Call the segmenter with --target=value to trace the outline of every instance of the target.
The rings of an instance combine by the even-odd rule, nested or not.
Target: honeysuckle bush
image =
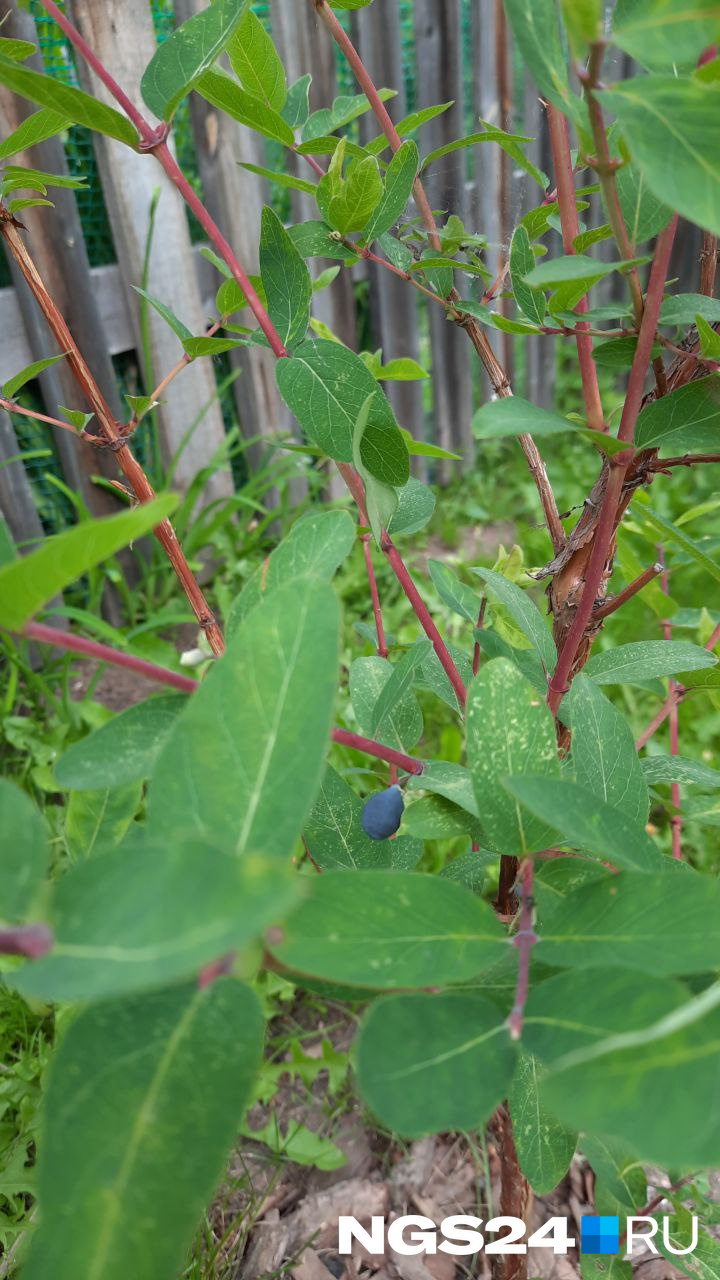
[[[142,79],[145,117],[52,0],[41,1],[117,101],[117,109],[25,67],[29,46],[0,44],[0,81],[39,108],[0,149],[4,159],[78,121],[160,162],[204,227],[220,277],[213,332],[195,336],[154,297],[190,360],[258,342],[275,353],[277,384],[311,452],[338,465],[354,505],[308,511],[255,571],[227,614],[224,638],[168,524],[176,499],[154,496],[131,448],[153,394],[132,404],[128,423],[115,423],[32,265],[16,215],[45,194],[53,175],[5,168],[1,228],[87,398],[94,420],[57,419],[111,446],[138,503],[131,511],[66,532],[0,570],[0,623],[10,631],[134,668],[174,688],[133,706],[63,752],[54,782],[76,816],[73,864],[49,877],[48,829],[33,800],[9,780],[0,787],[3,842],[0,908],[6,984],[33,1005],[56,1004],[63,1016],[47,1080],[37,1168],[38,1221],[22,1259],[22,1277],[157,1280],[175,1275],[244,1117],[263,1054],[263,1019],[255,981],[264,966],[351,1003],[361,1019],[354,1054],[356,1085],[372,1117],[402,1137],[493,1127],[504,1173],[501,1212],[522,1216],[529,1192],[555,1188],[578,1150],[595,1169],[598,1212],[640,1212],[647,1198],[643,1161],[668,1169],[675,1186],[671,1237],[684,1239],[688,1197],[708,1216],[703,1172],[720,1162],[717,1092],[720,1034],[720,898],[717,881],[682,858],[682,816],[713,837],[720,774],[678,750],[678,702],[718,698],[717,627],[702,645],[671,638],[688,571],[703,573],[709,600],[720,575],[713,538],[696,539],[657,511],[649,485],[671,485],[675,467],[718,463],[720,303],[712,297],[720,220],[718,6],[699,0],[619,0],[607,31],[600,1],[505,0],[511,31],[548,107],[554,174],[548,179],[526,160],[522,138],[490,127],[424,155],[422,123],[443,108],[427,108],[394,125],[334,10],[362,5],[311,0],[357,77],[360,93],[309,113],[307,76],[290,86],[272,40],[244,0],[216,0],[161,45]],[[470,340],[495,389],[474,420],[479,442],[516,436],[530,467],[548,534],[547,563],[537,570],[549,608],[512,556],[473,570],[472,585],[440,561],[428,565],[433,591],[461,621],[463,644],[446,644],[402,553],[433,515],[434,493],[410,474],[411,454],[442,454],[397,421],[380,381],[419,372],[392,355],[364,359],[311,319],[311,257],[348,267],[366,257],[403,277]],[[36,617],[60,589],[152,527],[163,544],[216,657],[197,681],[48,628]],[[289,164],[271,176],[316,198],[317,218],[288,228],[270,208],[263,211],[259,279],[250,279],[167,147],[176,108],[191,91],[309,163],[302,179]],[[481,231],[430,209],[421,174],[451,149],[502,145],[538,186],[538,202],[513,231],[506,276],[489,279]],[[515,397],[487,333],[574,337],[582,395],[568,418]],[[397,838],[371,838],[336,744],[376,763],[376,787],[403,785],[406,811]],[[537,443],[563,433],[597,460],[597,482],[564,524]],[[333,578],[359,546],[367,566],[369,608],[356,620],[377,651],[351,662],[347,687],[340,673],[341,615]],[[679,295],[667,281],[679,214],[705,231],[699,292]],[[384,555],[405,595],[418,637],[401,646],[386,632],[374,569]],[[642,589],[648,609],[647,639],[592,651],[605,620]],[[463,735],[464,761],[425,758],[420,690]],[[637,743],[612,690],[634,684],[657,695],[659,711]],[[623,410],[607,421],[595,359],[629,367]],[[602,60],[612,44],[641,64],[631,81],[602,87]],[[424,841],[461,839],[466,850],[434,876],[423,872]],[[591,287],[615,271],[627,282],[627,303],[595,306]],[[360,147],[351,121],[373,110],[378,137]],[[599,190],[607,223],[589,228],[578,219]],[[671,817],[672,849],[648,822],[651,805]],[[720,1274],[718,1244],[702,1235],[704,1275]],[[642,750],[667,720],[672,751]],[[561,231],[564,254],[548,254],[550,231]],[[595,244],[615,238],[615,256],[596,257]],[[2,390],[10,404],[31,368]]]

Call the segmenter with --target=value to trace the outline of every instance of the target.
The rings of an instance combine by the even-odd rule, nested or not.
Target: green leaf
[[[632,821],[621,811],[602,800],[596,792],[564,778],[521,776],[510,775],[502,785],[525,808],[562,836],[564,843],[585,849],[594,856],[608,860],[618,867],[639,871],[658,872],[662,864],[660,851],[650,839],[640,823]]]
[[[720,377],[711,375],[691,382],[648,404],[641,410],[637,423],[635,440],[638,448],[658,447],[676,453],[695,450],[712,450],[717,444],[720,437]]]
[[[138,424],[156,406],[157,402],[150,396],[142,396],[126,395],[125,398],[131,411],[133,421]],[[86,422],[77,421],[78,429],[84,429]],[[90,419],[93,415],[81,415],[81,417]]]
[[[558,413],[549,411],[535,405],[519,396],[514,395],[489,401],[476,411],[472,423],[474,436],[479,439],[494,439],[527,433],[537,437],[578,431],[577,425]]]
[[[9,58],[22,62],[32,55],[36,50],[36,45],[32,42],[20,39],[8,38],[0,38],[0,53]]]
[[[242,20],[248,8],[249,0],[215,0],[209,7],[194,15],[174,31],[158,48],[143,74],[140,87],[144,102],[157,117],[165,121],[170,121],[180,103],[219,56]]]
[[[247,852],[243,858],[234,857],[203,840],[183,839],[178,827],[157,841],[138,839],[84,861],[56,882],[48,917],[55,939],[53,950],[40,960],[33,961],[11,974],[12,985],[26,997],[61,1002],[96,999],[161,987],[190,977],[219,956],[250,942],[297,899],[300,883],[288,867],[278,866],[277,857]]]
[[[711,972],[720,965],[720,889],[717,883],[685,866],[678,870],[670,864],[664,871],[661,862],[655,875],[625,871],[579,887],[550,908],[541,893],[537,894],[540,905],[539,922],[544,962],[552,966],[631,968],[644,973],[667,975]]]
[[[670,978],[651,976],[628,969],[586,968],[557,973],[531,988],[526,1004],[523,1028],[523,1043],[546,1066],[552,1066],[569,1053],[600,1043],[610,1036],[647,1027],[687,1001],[687,991],[681,983]],[[632,1205],[623,1201],[623,1207],[632,1211]]]
[[[177,505],[178,499],[175,494],[167,494],[111,517],[84,522],[62,533],[46,539],[38,549],[0,569],[0,624],[9,630],[18,631],[49,601],[88,570],[111,556],[117,551],[145,534],[168,517]]]
[[[61,353],[60,355],[38,360],[32,363],[4,384],[2,391],[3,396],[8,399],[13,399],[19,390],[29,382],[34,379],[47,368],[51,367],[63,359],[67,353]]]
[[[668,1260],[675,1260],[677,1251],[691,1250],[689,1257],[683,1259],[685,1273],[701,1280],[717,1280],[720,1275],[720,1244],[716,1238],[704,1229],[698,1230],[697,1243],[693,1249],[694,1235],[692,1218],[688,1208],[682,1207],[678,1213],[669,1220],[667,1227],[670,1242],[675,1252],[671,1252],[664,1244],[664,1238],[661,1232],[658,1241],[658,1246]]]
[[[167,735],[177,716],[187,703],[186,695],[169,693],[147,699],[114,716],[106,724],[72,745],[61,755],[55,766],[55,779],[58,787],[80,790],[121,787],[127,783],[146,779],[151,775],[154,764]]]
[[[282,941],[267,940],[274,955],[289,968],[319,978],[383,990],[396,987],[420,988],[469,978],[499,958],[504,943],[504,931],[487,904],[456,884],[433,876],[393,871],[356,871],[349,882],[346,872],[327,872],[310,880],[305,900],[285,919]]]
[[[587,45],[598,39],[603,33],[602,21],[603,17],[602,0],[561,0],[563,17],[573,52],[578,57],[585,55]]]
[[[480,598],[473,590],[459,579],[447,566],[444,562],[433,560],[428,560],[428,568],[431,579],[443,602],[455,613],[469,621],[474,627],[477,623],[480,609]]]
[[[423,529],[431,519],[435,510],[436,501],[433,490],[411,475],[405,485],[397,491],[397,506],[386,528],[394,538],[402,534],[410,535]],[[409,452],[414,453],[412,447]]]
[[[270,317],[284,345],[290,349],[304,338],[309,323],[312,292],[312,282],[305,262],[277,216],[271,208],[265,207],[262,213],[260,248],[260,270]]]
[[[474,789],[472,775],[465,767],[444,761],[432,761],[426,764],[421,776],[409,779],[409,786],[414,789],[418,788],[444,797],[476,818],[480,815]]]
[[[283,117],[264,102],[241,88],[233,78],[221,71],[214,69],[204,71],[193,87],[210,103],[236,120],[266,137],[290,147],[294,146],[294,133]],[[233,2],[245,4],[247,0],[233,0]]]
[[[551,633],[543,616],[529,594],[500,573],[484,568],[473,568],[472,572],[478,575],[483,581],[489,595],[503,606],[540,656],[546,671],[553,671],[557,660],[557,653]]]
[[[375,738],[390,720],[392,712],[413,684],[417,667],[421,665],[431,650],[431,642],[423,637],[407,650],[393,668],[390,677],[385,683],[373,707],[371,719],[371,734]]]
[[[617,646],[591,658],[585,668],[585,674],[601,685],[625,683],[675,675],[681,672],[701,670],[717,665],[717,659],[704,648],[685,641],[639,641]]]
[[[374,710],[385,687],[393,675],[393,666],[383,657],[365,657],[356,659],[350,667],[349,682],[350,695],[353,707],[361,732],[371,736]],[[423,728],[423,718],[416,698],[410,690],[406,690],[385,715],[378,729],[377,740],[398,750],[411,750],[420,739]]]
[[[301,254],[305,258],[319,256],[350,262],[358,261],[357,255],[342,244],[337,239],[333,239],[331,229],[323,221],[311,220],[289,227],[288,233]]]
[[[47,835],[40,813],[27,794],[7,779],[0,779],[0,825],[3,835],[0,856],[0,919],[9,922],[21,922],[26,916],[43,881],[49,855]]]
[[[285,72],[272,40],[261,21],[252,11],[248,10],[232,34],[226,48],[231,65],[243,88],[275,111],[281,112],[287,96],[287,88]]]
[[[545,848],[548,844],[547,821],[539,822],[528,815],[502,785],[504,779],[517,774],[532,773],[545,774],[549,783],[559,771],[554,723],[550,711],[540,700],[537,692],[509,660],[498,658],[486,664],[469,687],[467,707],[467,755],[477,802],[478,811],[487,840],[504,855],[519,856]]]
[[[377,391],[369,395],[361,408],[354,430],[353,459],[355,465],[366,484],[366,500],[370,503],[370,494],[367,490],[368,478],[376,478],[384,486],[394,487],[406,484],[409,478],[409,453],[403,436],[397,427],[389,431],[384,420],[384,405],[377,401]],[[380,532],[374,529],[376,541],[380,542]],[[393,494],[393,514],[397,499]]]
[[[575,677],[572,688],[572,761],[577,781],[581,786],[597,795],[610,806],[621,811],[637,824],[644,824],[648,818],[649,800],[646,780],[634,745],[633,735],[627,721],[591,679],[582,673]]]
[[[532,249],[529,235],[525,227],[521,224],[516,227],[513,234],[510,251],[510,269],[513,294],[518,307],[531,322],[541,326],[544,322],[546,310],[546,301],[543,292],[529,288],[525,283],[525,277],[533,270],[536,260]],[[493,403],[509,403],[514,398],[510,397],[506,400],[498,400]]]
[[[713,1167],[720,1155],[720,1121],[711,1110],[704,1114],[702,1124],[694,1125],[683,1122],[688,1099],[710,1097],[717,1084],[720,1011],[716,1009],[701,1021],[658,1038],[652,1033],[652,1040],[639,1051],[637,1046],[595,1051],[592,1058],[572,1066],[572,1058],[562,1061],[549,1074],[544,1083],[545,1100],[558,1117],[587,1131],[614,1135],[646,1161],[673,1168]]]
[[[430,375],[418,362],[408,356],[389,360],[387,363],[381,365],[377,373],[378,380],[407,381],[415,381],[428,379]],[[453,455],[444,450],[435,451],[435,447],[426,445],[422,442],[416,442],[409,432],[403,431],[403,435],[408,443],[409,451],[413,453],[422,454],[427,448],[434,451],[424,456],[444,456],[459,459],[459,455]]]
[[[456,693],[434,649],[419,670],[416,680],[417,687],[428,689],[448,705],[453,711],[462,712]],[[472,665],[467,653],[454,644],[448,643],[447,648],[465,686],[469,684],[472,678]]]
[[[107,136],[114,138],[136,150],[139,141],[137,131],[127,118],[118,111],[79,89],[20,65],[13,60],[0,55],[0,82],[15,92],[44,108],[49,108],[56,118],[55,124],[61,116],[64,121],[79,124]],[[31,126],[28,120],[25,125],[28,130],[26,145],[41,140],[33,135],[37,130],[37,124]],[[61,131],[50,123],[52,131],[42,136],[47,137]],[[44,117],[44,127],[48,127],[48,119]],[[43,121],[39,132],[43,133]]]
[[[288,88],[287,97],[281,112],[283,118],[292,129],[302,128],[309,116],[309,91],[312,78],[311,74],[304,74]]]
[[[581,111],[581,105],[571,92],[566,59],[563,49],[556,0],[504,0],[505,11],[515,40],[525,62],[541,92],[553,102],[565,113],[576,119]]]
[[[358,118],[370,110],[370,103],[364,93],[353,95],[341,95],[336,98],[330,108],[324,108],[311,114],[303,127],[302,134],[303,142],[310,141],[327,134],[331,134]],[[382,87],[378,92],[379,99],[384,102],[396,96],[397,91]]]
[[[440,995],[392,995],[373,1003],[364,1020],[357,1047],[358,1081],[363,1098],[385,1127],[410,1139],[430,1133],[481,1128],[503,1097],[514,1065],[516,1050],[495,1006],[479,995],[448,993]]]
[[[537,1195],[550,1194],[565,1175],[574,1155],[577,1139],[576,1133],[557,1123],[543,1106],[538,1084],[543,1074],[543,1068],[531,1052],[521,1052],[510,1088],[508,1100],[513,1127],[513,1135],[521,1170]]]
[[[71,119],[47,108],[42,108],[28,117],[0,144],[0,161],[26,150],[49,138],[65,131],[71,123]]]
[[[377,161],[374,156],[366,156],[352,164],[337,193],[332,195],[327,206],[327,219],[330,224],[344,235],[362,230],[380,203],[383,191],[383,185]],[[323,178],[318,186],[318,203],[320,203],[321,188],[328,179]],[[325,215],[325,210],[321,203],[321,209]]]
[[[393,156],[385,174],[384,188],[382,196],[363,231],[363,241],[368,244],[389,230],[398,220],[406,208],[411,195],[419,164],[419,157],[416,144],[412,141],[405,141]]]
[[[677,79],[670,76],[648,75],[625,81],[599,94],[604,105],[617,116],[634,163],[644,176],[650,190],[661,200],[708,231],[720,232],[720,83],[702,84],[694,79]]]
[[[675,75],[680,67],[690,69],[695,66],[700,53],[720,35],[720,21],[715,0],[618,0],[614,13],[612,36],[613,42],[645,66],[655,70],[672,70]]]
[[[231,607],[227,622],[228,637],[233,635],[239,624],[262,600],[291,581],[306,578],[316,578],[329,582],[354,545],[356,533],[355,523],[347,511],[312,511],[295,523],[289,533],[252,575]]]
[[[597,1212],[603,1214],[613,1214],[623,1211],[636,1214],[647,1201],[647,1179],[641,1164],[634,1155],[629,1155],[624,1145],[616,1140],[585,1134],[582,1139],[581,1147],[595,1174],[595,1201]]]
[[[260,1065],[263,1036],[262,1013],[253,991],[234,980],[222,979],[205,992],[188,986],[139,998],[105,1003],[80,1011],[67,1026],[51,1062],[46,1094],[42,1149],[38,1169],[38,1194],[43,1222],[24,1265],[27,1280],[94,1280],[126,1280],[131,1256],[133,1280],[154,1280],[179,1273],[200,1218],[220,1179]]]
[[[625,163],[615,174],[616,187],[621,209],[628,231],[630,242],[633,248],[644,243],[655,235],[667,225],[672,215],[672,211],[648,186],[643,172],[631,163]]]
[[[70,855],[73,860],[90,857],[97,851],[114,847],[123,839],[138,811],[142,800],[142,785],[137,780],[111,789],[77,791],[70,795],[66,810],[66,838]]]
[[[181,342],[186,353],[191,360],[206,357],[212,357],[233,349],[247,345],[244,339],[222,338],[209,336],[187,337]]]
[[[657,755],[643,759],[641,765],[646,781],[651,785],[662,783],[696,783],[703,789],[717,789],[720,785],[720,772],[699,761],[680,756]]]
[[[353,462],[353,437],[356,421],[368,397],[373,395],[372,416],[372,431],[364,458],[368,471],[382,481],[388,481],[387,462],[392,464],[393,484],[404,484],[408,477],[409,467],[408,455],[389,402],[361,358],[342,344],[322,339],[304,341],[289,359],[276,361],[276,377],[281,396],[298,420],[309,438],[329,456],[339,461]],[[405,450],[403,456],[397,443]]]
[[[422,840],[451,839],[458,836],[471,834],[478,841],[482,836],[480,824],[463,809],[440,796],[429,795],[405,808],[403,819],[403,831]],[[497,861],[497,854],[490,852],[484,853],[473,851],[471,855],[471,863],[477,872],[480,879],[484,881],[484,862],[488,860]]]
[[[522,146],[531,140],[526,136],[507,133],[487,121],[480,120],[484,127],[482,132],[477,132],[444,144],[430,152],[423,161],[421,169],[422,174],[439,159],[463,149],[486,142],[496,143],[511,156],[517,167],[525,171],[544,189],[548,186],[547,176],[532,163],[525,154]]]
[[[554,288],[569,283],[577,282],[588,287],[617,270],[621,270],[637,264],[639,260],[603,262],[582,254],[574,254],[541,262],[526,276],[526,283],[533,289],[549,287]]]
[[[703,356],[715,359],[720,360],[720,335],[704,318],[701,313],[696,313],[695,320]]]
[[[143,297],[166,322],[183,344],[187,340],[193,340],[193,335],[186,325],[174,314],[168,306],[151,295],[139,286],[133,285],[134,290]]]
[[[277,171],[247,162],[241,162],[240,167],[269,181],[290,189],[298,190],[311,195],[315,195],[317,184],[283,171]]]
[[[593,345],[593,358],[596,364],[604,367],[621,369],[630,367],[634,360],[637,349],[637,337],[620,337],[597,342]],[[654,343],[650,356],[654,359],[662,353],[662,348],[659,343]]]
[[[246,620],[230,640],[224,659],[214,665],[172,728],[155,767],[148,795],[149,829],[158,839],[189,838],[206,839],[231,852],[268,851],[280,864],[290,856],[324,772],[324,758],[330,734],[339,662],[339,613],[336,595],[328,584],[309,578],[279,586]],[[218,769],[218,751],[223,755],[224,767]],[[194,797],[190,810],[186,796]]]
[[[390,868],[393,864],[391,840],[374,840],[367,836],[361,824],[363,803],[338,773],[328,766],[313,807],[304,827],[303,835],[314,862],[323,870]]]
[[[683,326],[694,323],[698,314],[708,322],[720,322],[720,299],[705,296],[700,294],[689,293],[666,297],[662,303],[659,320],[662,324]]]
[[[692,539],[681,529],[655,511],[644,505],[636,498],[636,502],[633,508],[633,514],[636,519],[651,530],[655,534],[659,534],[661,539],[676,543],[693,560],[716,580],[720,582],[720,566]]]

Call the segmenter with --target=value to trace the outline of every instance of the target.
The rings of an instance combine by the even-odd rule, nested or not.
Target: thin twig
[[[22,406],[11,400],[0,398],[0,408],[11,414],[20,414],[41,422],[70,431],[73,436],[78,439],[82,438],[76,429],[70,424],[61,420]]]
[[[423,773],[425,766],[423,761],[396,750],[364,736],[343,729],[335,728],[332,732],[332,740],[337,743],[346,746],[396,765],[403,770],[417,776]]]
[[[179,690],[183,692],[192,693],[197,689],[198,683],[194,680],[131,654],[116,650],[102,643],[42,624],[31,622],[26,625],[22,634],[25,638],[71,652],[77,653],[100,662],[106,663],[129,670],[145,678]]]
[[[472,669],[474,677],[478,674],[480,668],[481,658],[481,647],[479,642],[476,638],[474,646]],[[484,626],[484,621],[487,604],[487,596],[482,596],[476,627],[476,631],[481,631]]]
[[[650,582],[663,572],[663,566],[659,563],[655,563],[648,568],[620,592],[608,600],[602,605],[593,611],[593,620],[598,621],[604,619],[612,614],[638,593]]]
[[[637,750],[641,750],[654,735],[668,717],[673,707],[683,700],[686,691],[683,686],[677,684],[674,691],[668,697],[659,711],[636,741],[635,745]],[[715,628],[704,647],[709,653],[720,643],[720,622]]]
[[[705,296],[714,297],[718,260],[718,239],[712,232],[704,231],[700,259],[700,275],[699,292]]]
[[[465,707],[467,692],[463,681],[430,613],[422,599],[398,551],[389,535],[384,531],[382,541],[382,549],[395,573],[423,629],[430,640],[434,650],[452,686],[461,708]]]
[[[660,458],[653,460],[650,464],[650,468],[653,472],[661,473],[669,468],[681,466],[687,467],[698,464],[711,463],[709,464],[720,462],[720,453],[707,453],[705,454],[688,454],[667,458]]]

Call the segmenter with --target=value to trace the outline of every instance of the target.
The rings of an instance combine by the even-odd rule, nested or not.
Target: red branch
[[[395,750],[373,740],[346,730],[335,728],[332,732],[332,738],[334,742],[346,746],[396,765],[400,768],[414,775],[421,775],[424,769],[424,763],[418,759]]]
[[[198,686],[196,681],[133,655],[113,649],[101,643],[67,632],[63,632],[43,624],[31,622],[24,628],[23,635],[28,639],[80,654],[98,661],[125,668],[145,678],[185,692],[193,692]]]
[[[676,684],[675,688],[666,700],[663,706],[636,741],[635,745],[637,750],[641,750],[654,735],[671,713],[673,707],[678,705],[683,698],[686,691],[682,685]],[[704,646],[710,653],[720,642],[720,624],[718,624]]]
[[[465,706],[467,693],[464,683],[430,613],[422,599],[397,549],[388,534],[383,533],[382,548],[418,618],[450,682],[462,708]]]

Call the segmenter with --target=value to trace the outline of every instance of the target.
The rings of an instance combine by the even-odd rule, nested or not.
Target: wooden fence
[[[157,165],[108,138],[94,138],[95,151],[116,257],[114,265],[90,266],[74,192],[58,191],[54,209],[30,209],[23,215],[29,247],[111,403],[122,413],[112,357],[131,352],[148,389],[178,360],[178,341],[154,311],[149,314],[149,343],[141,342],[139,298],[133,287],[141,281],[151,204],[159,187],[158,226],[150,259],[149,291],[167,303],[195,333],[201,333],[212,315],[217,276],[192,244],[185,208]],[[452,100],[455,105],[423,128],[419,141],[424,154],[478,127],[478,118],[532,135],[530,156],[540,168],[549,169],[544,111],[509,42],[500,0],[375,0],[373,6],[350,14],[351,32],[377,83],[399,90],[389,109],[397,121],[411,108]],[[445,321],[438,307],[427,310],[414,291],[388,273],[361,264],[315,296],[315,314],[344,341],[357,345],[358,291],[368,299],[371,342],[389,357],[408,355],[421,360],[433,373],[431,405],[423,383],[390,383],[386,388],[403,426],[462,453],[467,467],[473,460],[472,411],[488,390],[463,334]],[[261,207],[270,197],[266,184],[240,167],[238,160],[268,163],[264,141],[193,95],[189,113],[197,174],[207,203],[248,269],[256,271]],[[447,156],[427,172],[432,207],[458,212],[468,228],[488,235],[487,264],[494,273],[505,258],[509,234],[518,216],[543,196],[495,145],[485,144]],[[205,417],[182,456],[175,480],[183,488],[222,442],[225,430],[212,362],[200,359],[171,384],[158,412],[163,458],[169,459],[198,415]],[[139,79],[157,43],[148,0],[67,0],[78,27],[139,105]],[[328,105],[339,86],[335,53],[308,0],[270,0],[267,14],[290,80],[312,72],[311,108]],[[246,438],[293,428],[277,392],[269,354],[254,348],[232,356],[241,375],[234,385],[236,415]],[[0,382],[54,348],[22,281],[14,277],[12,286],[0,290]],[[113,463],[58,429],[52,444],[64,476],[94,512],[106,511],[113,498],[91,478]],[[21,541],[36,538],[40,529],[29,479],[20,465],[0,470],[0,502],[14,536]],[[542,405],[552,403],[555,360],[552,340],[534,337],[524,342],[521,389]],[[40,394],[50,415],[60,405],[84,408],[62,362],[40,377]],[[56,137],[21,159],[42,169],[60,173],[67,167],[63,143]],[[7,135],[33,108],[0,88],[0,134]],[[35,39],[34,19],[13,0],[3,35]],[[11,420],[0,415],[0,462],[20,452]],[[174,0],[177,22],[206,7],[207,0]],[[223,496],[233,486],[229,470],[211,477],[208,496]],[[307,196],[293,194],[293,218],[318,216]],[[80,85],[102,96],[105,91],[79,66]],[[361,139],[377,132],[371,117],[359,124]],[[690,264],[697,247],[688,235],[684,249]],[[263,451],[257,444],[247,454],[255,466]],[[509,362],[512,354],[498,333],[499,350]]]

